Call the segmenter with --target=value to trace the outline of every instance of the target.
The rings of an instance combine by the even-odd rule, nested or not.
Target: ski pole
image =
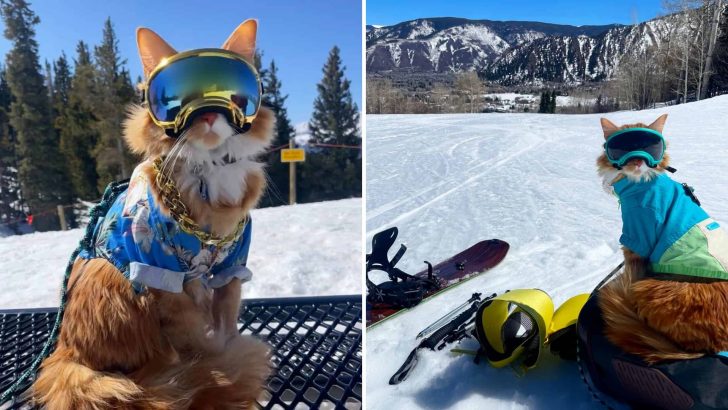
[[[450,321],[454,317],[466,309],[475,301],[480,301],[481,293],[474,293],[468,300],[459,306],[444,315],[419,333],[415,338],[418,339],[430,334],[436,330],[444,324]]]

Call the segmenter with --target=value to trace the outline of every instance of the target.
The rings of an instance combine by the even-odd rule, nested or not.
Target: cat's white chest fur
[[[229,137],[218,147],[212,150],[197,147],[192,144],[186,144],[179,155],[185,160],[179,172],[177,182],[180,189],[186,191],[192,189],[198,191],[203,199],[211,203],[239,204],[245,195],[247,189],[246,178],[251,172],[261,172],[264,165],[255,161],[255,156],[264,151],[267,145],[265,141],[242,134]]]

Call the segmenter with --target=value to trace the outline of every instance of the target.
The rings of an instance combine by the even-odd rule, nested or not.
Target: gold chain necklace
[[[160,191],[160,196],[163,203],[168,207],[173,218],[184,232],[193,235],[203,243],[208,245],[221,246],[230,243],[239,237],[246,225],[248,220],[247,215],[239,222],[236,229],[225,237],[219,237],[204,231],[199,226],[190,216],[187,206],[182,202],[180,194],[176,186],[170,177],[162,172],[161,168],[164,158],[159,156],[153,162],[153,168],[155,176],[155,181]]]

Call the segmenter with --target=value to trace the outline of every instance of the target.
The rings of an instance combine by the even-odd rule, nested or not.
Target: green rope
[[[99,217],[105,215],[120,193],[124,191],[128,185],[128,181],[123,181],[109,184],[105,190],[101,201],[90,210],[90,219],[83,238],[79,243],[78,247],[72,253],[65,271],[61,289],[60,305],[58,311],[55,322],[47,340],[38,356],[34,360],[30,366],[0,397],[0,405],[6,402],[31,375],[35,375],[40,364],[50,353],[55,346],[66,303],[68,281],[70,277],[73,265],[80,252],[91,247],[92,237]]]

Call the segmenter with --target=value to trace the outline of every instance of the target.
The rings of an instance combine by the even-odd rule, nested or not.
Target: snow
[[[243,298],[356,294],[361,293],[361,198],[260,209],[252,212],[254,230],[248,264],[253,273],[253,280],[243,285]],[[72,231],[39,233],[0,238],[0,269],[2,280],[0,291],[0,309],[58,306],[60,288],[67,261],[84,233],[80,228]]]
[[[533,102],[538,102],[539,96],[534,95],[530,94],[510,93],[490,93],[485,95],[486,98],[496,99],[496,98],[506,103],[510,103],[510,104],[514,103],[516,99],[520,99],[527,100]]]
[[[516,111],[523,111],[523,108],[526,107],[533,111],[537,111],[541,96],[532,94],[524,94],[511,92],[509,93],[492,93],[484,94],[486,101],[485,108],[499,112],[506,112],[513,111],[513,106],[517,106]],[[592,105],[596,103],[596,98],[592,98],[569,96],[557,96],[555,104],[559,107],[574,107],[580,105]]]
[[[411,40],[425,37],[433,33],[435,30],[432,26],[431,22],[427,20],[416,20],[409,23],[411,30],[406,38]]]
[[[478,114],[450,115],[369,115],[367,122],[367,250],[371,249],[371,236],[380,230],[398,225],[400,237],[392,252],[404,242],[409,248],[397,267],[412,273],[424,267],[422,260],[439,261],[482,239],[499,238],[512,244],[509,254],[499,267],[399,316],[368,330],[366,349],[367,408],[378,409],[535,409],[600,409],[581,380],[576,363],[564,362],[547,352],[538,367],[519,377],[510,368],[496,369],[484,363],[475,366],[471,356],[454,356],[447,351],[422,351],[419,362],[407,380],[394,387],[387,382],[416,345],[415,335],[438,317],[466,300],[474,292],[501,293],[508,289],[539,288],[549,292],[557,307],[571,296],[590,291],[622,258],[618,240],[622,226],[617,200],[605,192],[595,171],[595,160],[600,153],[603,139],[598,115]],[[728,128],[728,95],[698,102],[649,111],[606,114],[615,123],[652,122],[662,113],[670,113],[665,130],[673,165],[679,172],[672,178],[693,185],[706,211],[715,219],[728,225],[728,178],[724,178],[728,146],[724,131]],[[461,347],[472,349],[478,344],[469,339]]]
[[[311,134],[309,129],[309,125],[308,120],[294,125],[295,135],[294,139],[297,146],[307,145],[311,138]]]
[[[578,106],[579,104],[584,105],[592,105],[596,103],[597,99],[595,98],[591,98],[568,96],[556,96],[556,105],[559,107],[565,107]]]

